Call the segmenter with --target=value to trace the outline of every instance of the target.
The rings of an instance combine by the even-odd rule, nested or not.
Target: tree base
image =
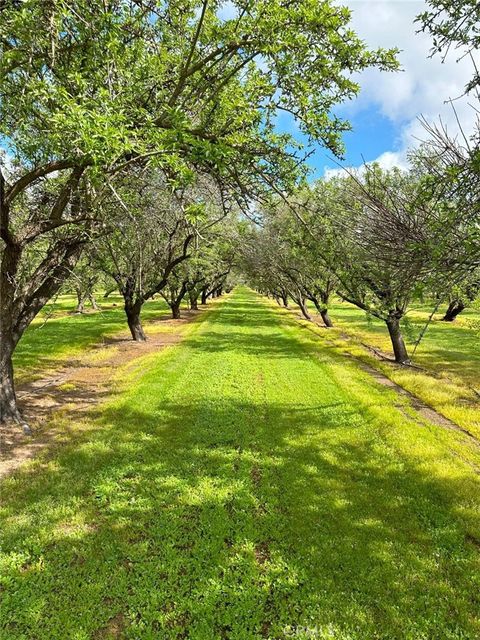
[[[21,429],[24,435],[31,436],[34,434],[30,426],[23,418],[18,410],[12,415],[7,415],[3,414],[1,419],[0,424],[7,426],[11,426],[12,429],[17,428]]]

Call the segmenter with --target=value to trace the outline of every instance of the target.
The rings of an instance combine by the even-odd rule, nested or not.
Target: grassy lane
[[[440,321],[447,307],[443,305],[430,324],[415,354],[416,363],[432,371],[441,373],[480,389],[480,351],[478,344],[480,333],[480,314],[478,310],[470,308],[465,310],[453,323]],[[350,304],[334,301],[330,313],[334,322],[343,330],[357,335],[364,341],[388,353],[393,352],[385,323],[373,317],[368,318],[366,313]],[[416,304],[408,313],[403,329],[407,345],[411,353],[415,341],[428,319],[432,311],[432,306]]]
[[[391,390],[377,385],[353,363],[318,345],[317,337],[246,290],[239,290],[188,330],[182,343],[147,357],[124,382],[124,391],[97,410],[90,429],[51,459],[36,462],[3,483],[2,639],[83,640],[100,638],[219,640],[326,638],[346,640],[474,640],[480,636],[480,485],[472,463],[480,464],[478,453],[463,450],[458,435],[409,419],[395,405],[401,402]],[[466,462],[453,454],[461,450]]]

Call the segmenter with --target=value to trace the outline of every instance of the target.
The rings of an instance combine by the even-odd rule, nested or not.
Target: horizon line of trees
[[[386,324],[391,341],[395,362],[409,365],[410,359],[402,331],[402,322],[413,302],[423,299],[431,300],[433,312],[443,303],[449,305],[443,319],[451,322],[480,292],[480,185],[475,174],[471,173],[468,182],[448,180],[440,171],[437,141],[432,140],[411,156],[410,170],[383,170],[376,164],[367,165],[361,170],[345,172],[343,176],[320,180],[287,198],[279,198],[276,204],[261,211],[259,227],[251,230],[250,242],[245,246],[244,263],[252,285],[285,305],[289,297],[298,305],[304,318],[312,320],[307,302],[312,302],[327,328],[334,325],[328,310],[333,293]],[[461,154],[455,142],[450,139],[449,143]]]

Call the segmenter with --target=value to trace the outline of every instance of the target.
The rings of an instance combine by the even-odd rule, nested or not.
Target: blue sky
[[[454,135],[458,130],[454,111],[448,100],[454,99],[455,108],[467,135],[473,131],[475,113],[466,97],[459,99],[468,80],[473,74],[473,63],[468,57],[459,60],[462,52],[453,49],[443,64],[439,57],[429,58],[431,43],[430,35],[416,33],[419,27],[413,20],[427,6],[423,0],[338,0],[339,4],[346,5],[352,10],[352,26],[360,37],[371,47],[397,47],[401,49],[399,56],[402,71],[395,73],[386,73],[375,70],[369,70],[355,77],[362,89],[359,97],[348,104],[340,106],[336,112],[350,121],[354,130],[344,135],[344,141],[347,148],[345,162],[346,166],[358,166],[362,164],[362,157],[367,161],[377,160],[383,167],[406,166],[406,150],[417,145],[426,135],[418,119],[421,115],[430,121],[442,120]],[[309,161],[316,177],[338,170],[338,165],[325,150],[319,148]],[[285,129],[295,133],[295,127],[286,124]],[[480,55],[476,62],[480,65]]]
[[[344,135],[346,150],[344,165],[351,167],[360,166],[365,161],[378,161],[383,167],[406,166],[406,153],[426,135],[418,119],[420,115],[432,122],[442,121],[451,133],[457,132],[456,118],[457,114],[467,135],[473,132],[476,115],[467,98],[456,99],[474,73],[473,62],[467,57],[460,59],[462,51],[451,51],[444,64],[439,57],[430,58],[431,39],[429,35],[417,33],[419,25],[414,22],[416,16],[426,8],[425,0],[332,0],[339,4],[348,6],[352,13],[352,26],[359,36],[372,48],[380,46],[387,48],[396,47],[400,49],[399,59],[402,69],[399,73],[387,73],[372,69],[354,76],[361,87],[360,95],[354,100],[337,108],[335,113],[350,121],[354,130]],[[309,160],[315,178],[342,170],[331,154],[319,146]],[[279,115],[280,129],[298,137],[298,128],[289,116]],[[232,18],[233,5],[227,0],[221,10],[225,18]],[[476,64],[480,69],[480,53],[476,52]],[[445,102],[454,98],[456,116],[451,104]]]
[[[343,163],[347,166],[358,166],[366,162],[371,162],[376,160],[386,152],[398,153],[402,146],[401,130],[403,124],[395,121],[383,114],[378,106],[373,103],[367,108],[361,110],[348,118],[352,126],[352,131],[345,133],[343,137],[346,151]],[[314,172],[315,177],[323,175],[326,169],[337,169],[340,161],[334,158],[332,154],[319,147],[316,152],[308,161]]]

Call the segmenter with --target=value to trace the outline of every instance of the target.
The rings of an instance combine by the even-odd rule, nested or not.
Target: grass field
[[[120,296],[111,295],[106,302],[99,301],[102,310],[97,312],[89,311],[84,314],[73,314],[77,300],[72,296],[62,296],[52,304],[47,306],[31,325],[21,340],[15,352],[14,361],[17,378],[20,382],[40,374],[47,369],[55,367],[89,347],[99,343],[104,339],[123,331],[129,333],[122,301]],[[166,303],[162,299],[145,303],[142,313],[142,320],[146,322],[164,317],[168,317],[170,313]]]
[[[327,332],[319,331],[319,337],[335,343],[339,350],[350,353],[372,364],[393,380],[444,415],[480,438],[480,313],[473,309],[466,310],[454,323],[441,322],[442,313],[436,314],[414,356],[414,361],[421,369],[399,367],[377,359],[362,345],[370,345],[388,354],[393,352],[385,324],[374,318],[367,318],[366,313],[350,304],[335,301],[329,311],[336,328]],[[409,312],[404,332],[408,348],[412,352],[413,344],[432,311],[430,307],[417,305]],[[345,340],[345,335],[350,336],[354,341]]]
[[[480,312],[475,309],[466,309],[453,323],[440,321],[444,314],[440,312],[435,315],[415,354],[415,362],[423,366],[463,380],[467,383],[480,389]],[[336,302],[332,305],[331,314],[342,329],[353,331],[368,343],[386,352],[391,352],[391,346],[385,324],[374,318],[368,318],[363,311],[347,303]],[[432,311],[427,305],[417,305],[407,314],[404,329],[406,341],[411,352],[413,344]]]
[[[143,640],[240,640],[298,638],[324,638],[342,640],[476,640],[480,635],[480,514],[479,449],[468,449],[460,434],[419,421],[393,390],[379,385],[354,362],[323,343],[294,319],[248,291],[239,289],[187,328],[181,343],[145,357],[141,368],[119,370],[120,392],[92,414],[75,440],[49,457],[35,461],[2,483],[2,498],[1,637],[10,640],[78,640],[116,638]]]

